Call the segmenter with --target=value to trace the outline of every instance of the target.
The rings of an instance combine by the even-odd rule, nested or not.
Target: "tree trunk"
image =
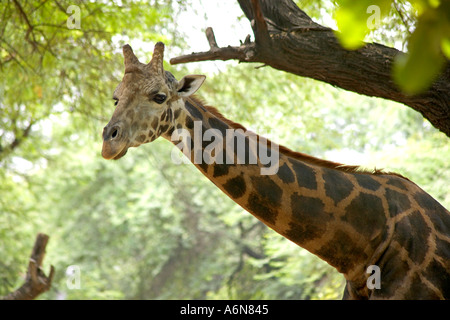
[[[379,97],[402,103],[421,113],[434,126],[450,137],[450,64],[447,64],[443,72],[427,92],[419,95],[410,96],[402,92],[394,82],[391,76],[392,63],[397,55],[404,53],[395,49],[376,43],[367,44],[359,50],[350,51],[343,48],[338,41],[333,30],[316,23],[290,0],[238,0],[244,13],[251,23],[254,34],[255,42],[250,42],[249,36],[241,46],[218,48],[211,28],[207,29],[207,36],[211,49],[207,52],[196,53],[171,59],[172,64],[195,61],[236,59],[242,62],[260,62],[277,69],[289,72],[301,76],[316,79],[344,89],[369,96]]]

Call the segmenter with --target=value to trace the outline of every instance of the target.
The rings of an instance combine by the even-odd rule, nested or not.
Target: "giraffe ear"
[[[201,75],[187,75],[180,80],[178,86],[178,95],[181,97],[187,97],[195,93],[200,87],[203,83],[206,77],[207,76]]]

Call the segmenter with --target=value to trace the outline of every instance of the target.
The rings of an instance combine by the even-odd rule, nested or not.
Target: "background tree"
[[[148,299],[152,298],[321,299],[340,298],[344,281],[341,275],[325,263],[266,228],[224,195],[191,165],[177,165],[169,161],[173,145],[161,139],[145,147],[131,150],[121,161],[109,162],[101,158],[101,132],[114,107],[112,93],[123,74],[122,45],[129,42],[142,60],[147,59],[155,41],[165,41],[169,58],[196,48],[190,39],[199,37],[209,23],[203,10],[212,0],[91,2],[84,1],[1,1],[0,9],[0,297],[23,285],[25,276],[23,268],[28,262],[30,246],[39,231],[51,236],[43,268],[48,271],[50,262],[56,269],[51,287],[40,299]],[[415,181],[442,203],[449,208],[450,150],[447,136],[437,130],[417,112],[391,101],[358,95],[321,82],[269,68],[255,69],[252,64],[222,63],[195,65],[164,66],[179,78],[188,73],[206,73],[208,77],[199,94],[228,117],[290,148],[331,160],[397,171]],[[399,13],[392,12],[392,20],[370,32],[365,41],[407,42]],[[323,26],[334,11],[334,3],[310,0],[298,2],[308,15]],[[231,16],[223,26],[229,32],[229,23],[247,22],[237,2],[219,1],[214,4],[222,17],[231,5],[241,16]],[[67,23],[73,12],[66,13],[71,4],[80,7],[80,29],[68,29]],[[67,285],[69,266],[79,266],[81,280],[79,290]],[[400,11],[413,31],[415,23],[400,6]]]

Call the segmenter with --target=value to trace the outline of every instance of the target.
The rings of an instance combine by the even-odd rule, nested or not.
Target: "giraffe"
[[[163,67],[164,44],[158,41],[154,48],[152,59],[148,64],[140,63],[128,44],[123,47],[125,74],[113,94],[116,107],[110,121],[103,129],[102,156],[106,159],[121,159],[129,149],[153,141],[160,136],[170,141],[183,151],[199,170],[231,199],[276,232],[324,260],[342,273],[347,281],[342,299],[450,299],[450,212],[413,182],[397,174],[380,171],[365,171],[356,166],[343,165],[296,152],[272,142],[252,144],[252,137],[263,138],[256,135],[246,135],[245,127],[224,117],[217,109],[206,105],[193,95],[206,79],[201,75],[187,75],[179,81]],[[263,153],[276,154],[276,169],[264,174],[262,169],[268,168],[268,162],[261,161]],[[369,285],[370,267],[376,266],[380,282],[378,286]],[[243,144],[234,144],[228,149],[224,143],[227,132],[237,132],[228,142],[240,140]],[[207,139],[201,135],[209,130],[214,133]],[[249,159],[256,156],[256,161],[250,164]]]

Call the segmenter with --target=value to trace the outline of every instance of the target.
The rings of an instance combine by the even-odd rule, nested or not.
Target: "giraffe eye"
[[[156,94],[153,99],[156,103],[161,104],[166,100],[167,96],[164,94]]]
[[[116,107],[119,101],[118,99],[114,98],[115,102],[114,104]]]

